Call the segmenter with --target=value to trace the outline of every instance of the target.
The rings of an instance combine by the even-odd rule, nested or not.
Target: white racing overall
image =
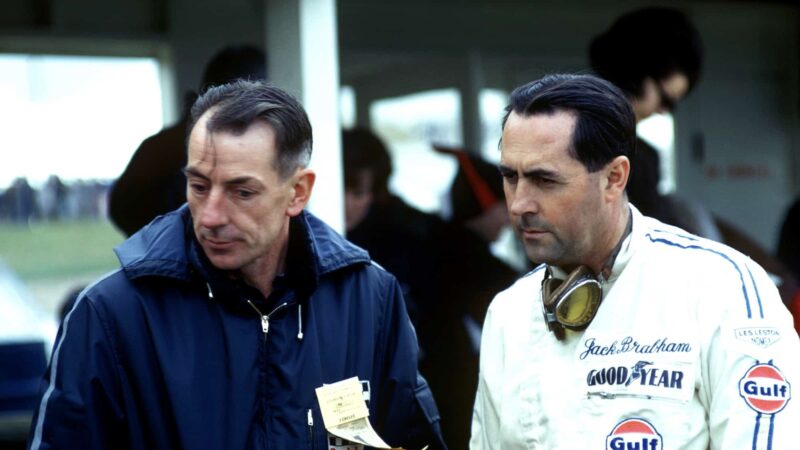
[[[800,450],[800,399],[792,399],[792,386],[800,382],[800,341],[773,282],[760,266],[729,247],[697,237],[644,216],[632,207],[633,227],[616,260],[609,280],[603,283],[604,298],[594,321],[582,332],[567,331],[566,340],[558,341],[543,320],[541,284],[545,270],[541,266],[495,297],[489,309],[482,335],[480,377],[472,425],[471,450],[563,449],[658,450],[753,449]]]

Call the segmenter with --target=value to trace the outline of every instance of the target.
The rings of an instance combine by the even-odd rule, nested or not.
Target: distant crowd
[[[37,188],[32,186],[25,177],[16,178],[11,185],[4,189],[0,189],[0,222],[9,222],[19,224],[27,224],[33,221],[45,221],[71,219],[98,219],[107,217],[107,198],[112,182],[103,180],[79,181],[65,183],[57,175],[52,175],[41,187]]]

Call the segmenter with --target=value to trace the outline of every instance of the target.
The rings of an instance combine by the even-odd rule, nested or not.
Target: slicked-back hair
[[[285,180],[297,169],[308,165],[312,151],[312,128],[306,113],[299,101],[286,92],[265,81],[238,80],[234,82],[211,87],[197,99],[191,109],[189,133],[193,130],[200,117],[212,108],[211,115],[206,123],[208,133],[227,132],[237,135],[244,134],[252,124],[260,120],[271,126],[275,135],[277,154],[275,164],[279,175]]]
[[[583,164],[589,172],[595,172],[606,166],[611,160],[621,155],[631,158],[635,150],[635,118],[632,108],[622,91],[607,81],[591,75],[554,74],[518,87],[511,94],[502,125],[504,130],[509,116],[512,112],[524,117],[540,114],[552,114],[562,111],[576,114],[576,123],[569,152],[572,156]]]

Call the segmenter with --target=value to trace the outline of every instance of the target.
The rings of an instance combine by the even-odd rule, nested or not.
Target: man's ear
[[[315,172],[307,168],[298,170],[291,178],[292,188],[292,196],[287,209],[287,216],[294,217],[300,214],[307,204],[310,198],[313,188],[316,176]]]
[[[625,190],[630,172],[630,160],[625,156],[620,155],[608,163],[605,169],[605,195],[608,200],[614,200],[624,195]]]

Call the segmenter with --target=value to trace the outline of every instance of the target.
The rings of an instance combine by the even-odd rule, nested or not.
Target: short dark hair
[[[346,188],[358,187],[360,171],[367,170],[372,174],[373,179],[372,194],[381,199],[389,195],[388,184],[392,171],[392,163],[390,155],[386,147],[377,135],[365,128],[355,128],[342,131],[342,147],[344,175],[344,183]]]
[[[197,99],[191,109],[191,115],[188,129],[190,134],[201,116],[209,110],[215,108],[205,125],[209,133],[224,131],[238,135],[244,133],[255,121],[262,120],[271,126],[275,134],[277,152],[276,169],[284,179],[291,175],[298,167],[308,166],[312,151],[312,128],[306,113],[300,102],[288,93],[266,81],[239,80],[234,82],[211,87]]]
[[[537,114],[551,114],[561,111],[576,113],[576,125],[573,133],[570,154],[578,160],[591,172],[599,170],[616,157],[621,155],[631,158],[635,150],[635,118],[632,108],[623,93],[616,87],[603,79],[590,75],[554,74],[518,87],[511,93],[510,98],[502,124],[504,129],[509,116],[513,112],[522,116],[529,116]]]
[[[703,56],[703,44],[699,32],[685,14],[677,10],[659,7],[649,7],[630,12],[617,19],[609,29],[592,40],[589,51],[590,63],[595,73],[617,85],[629,96],[637,97],[642,95],[643,81],[648,77],[658,81],[680,72],[688,77],[690,91],[696,84],[701,72]]]

